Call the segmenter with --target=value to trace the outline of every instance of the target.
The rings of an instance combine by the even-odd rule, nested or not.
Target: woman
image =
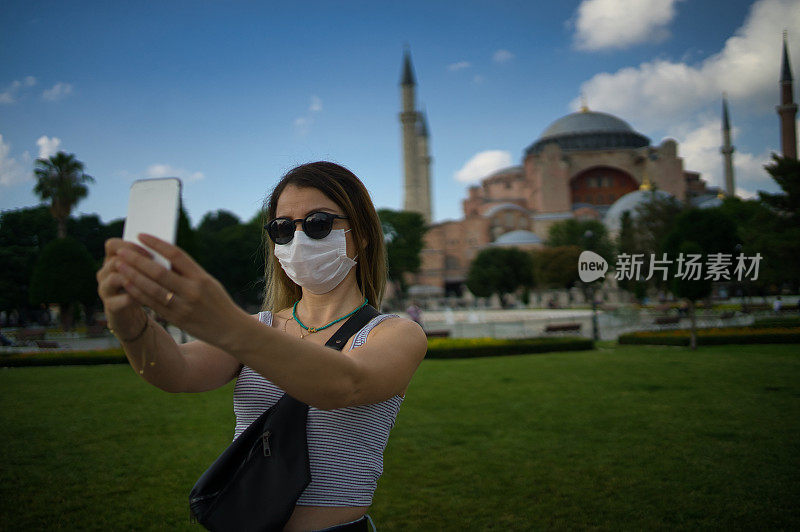
[[[106,241],[106,257],[97,277],[109,325],[120,340],[132,366],[150,383],[169,392],[197,392],[215,389],[237,378],[233,404],[237,419],[235,437],[285,392],[309,405],[307,432],[312,481],[299,499],[285,530],[367,530],[367,514],[382,466],[382,453],[409,382],[428,349],[425,334],[415,322],[392,315],[379,315],[349,340],[341,352],[323,346],[346,317],[366,301],[379,309],[386,281],[385,249],[380,223],[366,188],[351,171],[327,161],[300,165],[282,177],[266,204],[267,285],[263,311],[249,316],[232,301],[222,286],[181,249],[144,233],[138,239],[171,261],[171,271],[157,264],[143,247],[114,238]],[[180,346],[141,309],[144,304],[167,320],[198,339]]]

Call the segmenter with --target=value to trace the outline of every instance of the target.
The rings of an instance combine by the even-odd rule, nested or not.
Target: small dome
[[[589,150],[619,148],[638,148],[647,146],[651,143],[648,138],[635,131],[630,125],[623,120],[610,114],[586,110],[570,114],[557,120],[547,127],[538,140],[526,149],[526,155],[533,153],[539,153],[546,144],[554,143],[559,145],[562,150]]]
[[[611,233],[618,233],[621,228],[621,218],[624,212],[628,211],[633,219],[638,216],[637,207],[650,202],[656,199],[671,199],[678,201],[670,194],[662,190],[644,190],[640,189],[626,194],[621,197],[614,203],[610,207],[605,215],[603,222]]]
[[[542,244],[541,238],[533,232],[525,230],[515,230],[503,234],[496,239],[491,245],[499,246],[528,245]]]
[[[514,210],[528,214],[528,210],[521,206],[513,203],[501,203],[499,204],[495,204],[488,208],[484,214],[484,217],[490,218],[499,212],[506,210]]]

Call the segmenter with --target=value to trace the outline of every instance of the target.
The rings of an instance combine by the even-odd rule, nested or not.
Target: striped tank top
[[[297,505],[322,506],[369,506],[383,470],[383,453],[403,399],[399,394],[379,403],[348,407],[330,410],[321,410],[309,405],[307,424],[307,434],[311,481],[298,500]],[[238,437],[256,418],[279,400],[284,391],[245,364],[240,372],[235,385],[233,402],[236,421],[234,439]],[[397,315],[383,314],[374,318],[354,336],[351,349],[363,345],[366,341],[368,334],[380,321]],[[259,320],[268,326],[272,326],[272,315],[269,311],[259,312]]]

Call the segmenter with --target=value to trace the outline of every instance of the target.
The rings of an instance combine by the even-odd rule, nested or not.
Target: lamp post
[[[592,334],[594,342],[599,340],[599,333],[597,313],[597,306],[595,296],[595,281],[590,283],[586,283],[589,293],[589,297],[591,298],[592,314]],[[594,251],[590,245],[592,240],[593,234],[592,230],[588,230],[583,234],[586,245],[586,249],[590,251]]]
[[[745,295],[745,291],[744,284],[746,281],[746,279],[739,279],[736,284],[738,289],[737,292],[740,299],[740,307],[742,311],[747,311],[748,309],[747,301]],[[743,247],[741,243],[735,244],[735,255],[734,259],[738,261],[738,256],[742,253]]]

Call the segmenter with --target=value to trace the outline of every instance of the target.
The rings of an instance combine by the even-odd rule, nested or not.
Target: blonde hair
[[[379,310],[384,293],[387,276],[387,264],[385,243],[381,224],[366,187],[350,170],[332,162],[320,161],[297,166],[286,173],[276,185],[267,199],[263,210],[262,241],[265,246],[265,272],[266,284],[262,311],[268,310],[274,313],[293,305],[302,295],[301,288],[286,275],[274,254],[274,244],[266,232],[266,224],[276,217],[277,202],[286,186],[291,185],[301,188],[314,188],[320,191],[342,209],[349,222],[357,256],[356,277],[359,288],[372,306]]]

